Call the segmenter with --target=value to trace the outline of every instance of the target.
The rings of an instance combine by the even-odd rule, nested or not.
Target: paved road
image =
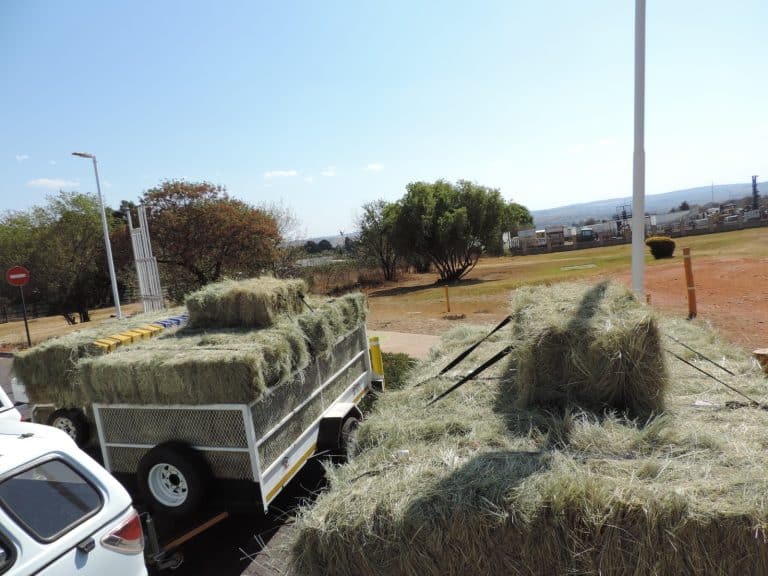
[[[376,330],[368,331],[369,337],[379,337],[380,342],[380,346],[383,352],[401,353],[405,353],[417,359],[423,359],[427,357],[430,349],[439,343],[440,337],[432,335],[415,334]]]

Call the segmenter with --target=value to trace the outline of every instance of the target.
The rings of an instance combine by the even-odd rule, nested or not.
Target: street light
[[[72,155],[83,158],[87,158],[92,160],[96,179],[97,190],[100,208],[108,266],[110,275],[113,297],[117,319],[122,319],[122,316],[114,267],[110,241],[109,237],[107,221],[101,193],[97,165],[97,161],[95,156],[91,154],[79,152],[73,152]]]

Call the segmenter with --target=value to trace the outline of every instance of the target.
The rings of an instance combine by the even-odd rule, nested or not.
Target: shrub
[[[667,258],[671,258],[673,255],[675,247],[675,243],[669,236],[652,236],[647,238],[645,242],[650,249],[652,254],[655,259]]]
[[[383,352],[383,359],[385,380],[387,389],[399,389],[403,387],[409,374],[416,364],[416,359],[404,353],[391,353]]]

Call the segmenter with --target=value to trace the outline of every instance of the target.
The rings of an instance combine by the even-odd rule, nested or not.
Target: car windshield
[[[58,538],[98,511],[103,503],[99,492],[76,471],[63,461],[54,459],[39,464],[20,473],[7,478],[0,483],[0,504],[30,535],[39,540],[49,542]]]

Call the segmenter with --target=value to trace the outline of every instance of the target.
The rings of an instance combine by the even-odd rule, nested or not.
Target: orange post
[[[445,288],[445,293],[447,309],[447,312],[450,313],[450,302],[449,295],[448,286],[446,283]]]
[[[696,296],[691,261],[690,248],[683,248],[684,259],[684,263],[687,289],[689,314],[688,319],[694,319],[697,315],[697,311]]]

